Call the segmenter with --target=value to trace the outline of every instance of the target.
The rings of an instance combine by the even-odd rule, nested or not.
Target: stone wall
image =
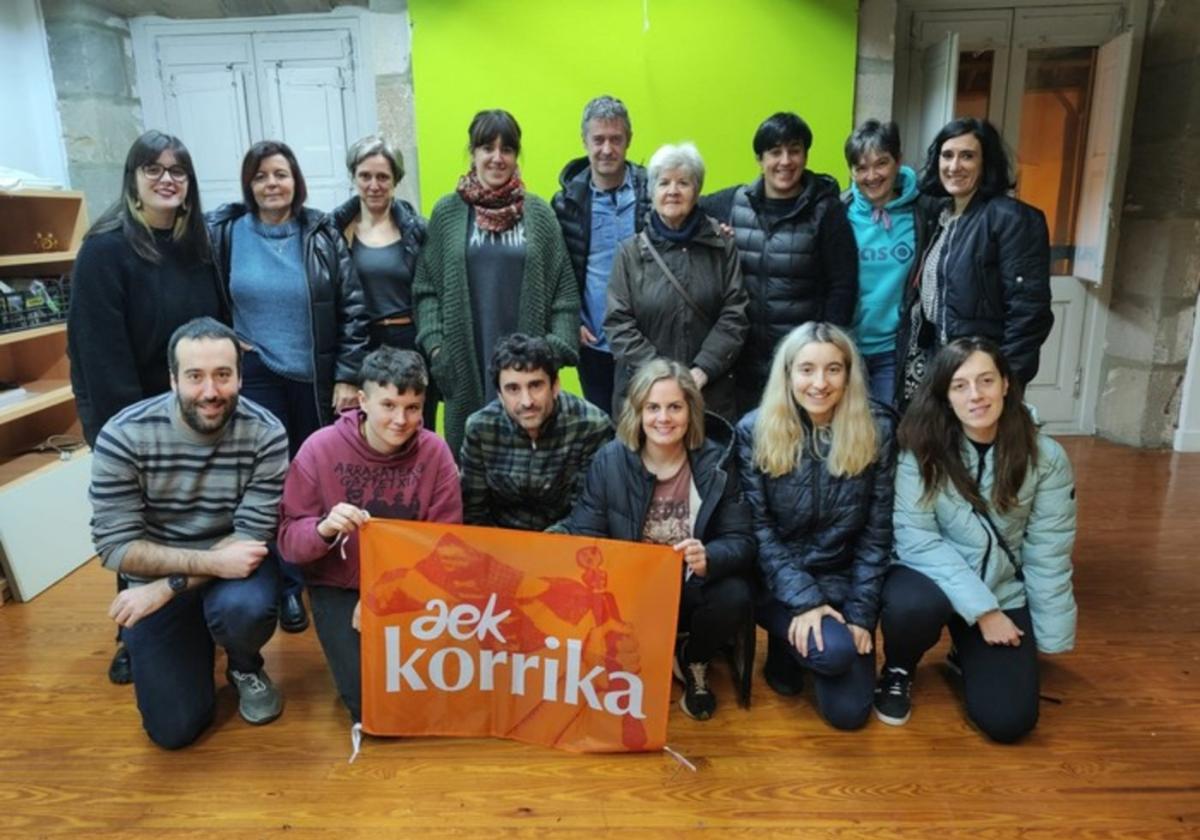
[[[1181,388],[1187,365],[1200,286],[1200,18],[1193,0],[1159,0],[1151,5],[1135,108],[1132,146],[1117,253],[1096,422],[1099,435],[1142,447],[1170,446],[1179,417]]]
[[[124,160],[130,146],[142,131],[141,107],[135,88],[135,73],[127,21],[83,0],[41,0],[52,71],[58,102],[71,186],[86,193],[89,217],[93,221],[119,194]]]
[[[378,126],[379,132],[392,141],[404,155],[406,173],[397,192],[398,196],[409,201],[420,210],[419,167],[416,132],[409,21],[406,0],[373,0],[370,4],[371,20],[369,26],[372,48],[373,66]]]
[[[894,90],[897,4],[896,0],[861,0],[859,10],[854,116],[854,127],[871,118],[886,120],[892,118]]]

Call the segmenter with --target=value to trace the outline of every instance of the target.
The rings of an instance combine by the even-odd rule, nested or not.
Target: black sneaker
[[[790,644],[784,639],[768,634],[768,649],[763,674],[766,683],[775,692],[783,696],[795,696],[803,691],[803,669],[795,662],[790,650]]]
[[[912,677],[906,669],[889,666],[885,664],[878,681],[874,697],[874,710],[879,720],[888,725],[899,726],[905,724],[911,716],[911,694]]]
[[[690,717],[697,720],[708,720],[713,714],[716,707],[716,700],[707,682],[707,671],[709,663],[705,662],[688,662],[683,668],[685,680],[684,692],[680,699],[680,708]]]
[[[108,670],[108,678],[113,684],[122,685],[132,683],[132,673],[130,655],[124,644],[119,644]]]
[[[309,625],[309,620],[301,592],[285,594],[280,602],[279,623],[280,628],[286,632],[293,633],[303,632]]]

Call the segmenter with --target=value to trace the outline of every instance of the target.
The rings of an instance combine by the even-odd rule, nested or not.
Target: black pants
[[[612,416],[615,364],[613,355],[609,352],[600,351],[581,344],[578,371],[584,398]]]
[[[416,328],[414,324],[383,325],[375,323],[369,326],[368,352],[384,345],[404,350],[412,350],[419,353],[416,344]],[[426,368],[429,384],[426,391],[423,413],[424,427],[432,432],[436,432],[437,405],[441,398],[433,379],[429,366],[429,361],[425,359]]]
[[[351,625],[354,608],[360,597],[357,590],[325,586],[309,586],[309,593],[316,632],[340,698],[355,722],[361,722],[361,674],[360,635]]]
[[[734,575],[710,581],[694,576],[682,584],[677,626],[679,633],[688,633],[687,656],[691,662],[708,662],[730,642],[739,628],[749,619],[752,607],[751,588],[744,578]]]
[[[1028,607],[1003,611],[1024,633],[1019,646],[991,645],[986,642],[977,626],[969,626],[954,611],[949,600],[938,585],[921,573],[903,566],[893,566],[889,571],[882,591],[882,624],[886,665],[904,668],[912,674],[922,656],[938,642],[943,627],[948,627],[962,668],[966,709],[969,719],[992,740],[1005,743],[1016,741],[1035,727],[1038,719],[1039,680],[1036,645]]]
[[[874,654],[858,654],[851,632],[844,625],[828,615],[822,618],[821,628],[824,650],[817,650],[814,634],[810,631],[808,642],[808,656],[804,656],[786,639],[793,617],[792,611],[780,601],[771,598],[760,603],[756,611],[756,621],[765,628],[775,645],[780,639],[795,663],[813,674],[816,706],[823,719],[836,729],[853,730],[863,727],[870,715],[875,681]]]

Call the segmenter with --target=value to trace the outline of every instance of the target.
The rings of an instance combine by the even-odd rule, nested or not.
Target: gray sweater
[[[268,411],[243,397],[224,429],[204,436],[183,423],[174,391],[133,404],[113,417],[100,431],[94,451],[89,497],[93,508],[92,531],[95,547],[105,566],[118,572],[131,543],[137,540],[181,548],[207,549],[228,536],[268,541],[275,537],[280,499],[288,462],[286,431]]]

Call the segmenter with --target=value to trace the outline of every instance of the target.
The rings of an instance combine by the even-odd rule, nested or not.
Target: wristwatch
[[[188,578],[186,574],[176,573],[168,576],[167,580],[169,588],[174,595],[176,595],[186,590],[188,585]]]

